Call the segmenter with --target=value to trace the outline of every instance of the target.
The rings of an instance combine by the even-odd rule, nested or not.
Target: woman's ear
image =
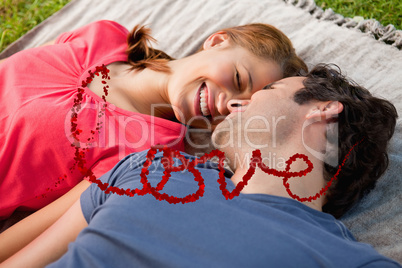
[[[335,117],[343,111],[343,105],[341,102],[335,101],[328,101],[326,102],[320,102],[317,106],[310,110],[310,112],[306,115],[306,119],[311,119],[313,118],[318,120],[327,119],[334,117]]]
[[[222,31],[220,31],[211,35],[204,41],[203,48],[205,50],[218,46],[225,46],[229,44],[229,38],[226,32]]]

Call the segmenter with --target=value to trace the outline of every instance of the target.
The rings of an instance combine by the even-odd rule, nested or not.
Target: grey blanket
[[[71,3],[27,34],[0,54],[0,58],[8,56],[20,50],[37,46],[56,37],[61,33],[101,19],[115,20],[130,29],[137,24],[145,24],[152,28],[154,37],[160,42],[157,47],[178,58],[193,53],[210,33],[225,27],[255,22],[269,23],[284,31],[293,42],[299,55],[311,66],[319,62],[336,63],[349,76],[375,94],[391,100],[397,108],[398,112],[402,117],[402,53],[399,49],[402,45],[402,31],[395,31],[391,26],[383,27],[374,21],[359,22],[345,18],[330,11],[324,12],[315,6],[313,0],[235,0],[104,0],[100,1],[82,0],[73,0]],[[402,153],[402,119],[399,119],[395,135],[389,148],[391,164],[388,171],[377,184],[376,188],[346,215],[342,219],[359,241],[372,244],[379,252],[402,263]]]

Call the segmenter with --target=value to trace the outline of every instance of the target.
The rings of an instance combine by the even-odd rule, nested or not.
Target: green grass
[[[60,9],[71,0],[0,0],[0,51],[4,50],[9,45],[35,26]]]
[[[3,51],[6,47],[49,16],[67,4],[71,0],[0,0],[0,51]],[[317,5],[324,9],[331,8],[336,12],[346,17],[361,16],[365,18],[373,18],[378,20],[384,25],[392,24],[398,29],[402,29],[402,0],[316,0]]]
[[[397,29],[402,29],[402,0],[315,0],[317,5],[324,9],[331,8],[336,12],[343,15],[345,17],[349,17],[360,16],[366,19],[375,19],[385,26],[389,24],[393,24]]]

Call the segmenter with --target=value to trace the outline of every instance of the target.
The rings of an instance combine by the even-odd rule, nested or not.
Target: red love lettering
[[[199,171],[194,167],[198,164],[204,163],[214,157],[218,157],[219,178],[218,179],[219,187],[226,199],[232,199],[240,194],[241,190],[245,187],[255,172],[257,166],[265,173],[279,177],[283,177],[283,184],[290,197],[301,202],[316,200],[316,199],[325,194],[339,174],[354,147],[362,141],[357,142],[350,150],[338,168],[337,172],[325,186],[316,195],[307,197],[301,197],[293,193],[290,189],[289,179],[293,177],[300,177],[305,176],[312,171],[313,165],[306,155],[300,154],[296,154],[290,157],[286,162],[286,166],[285,171],[279,171],[270,168],[262,163],[261,154],[260,150],[253,151],[250,166],[248,170],[241,180],[230,193],[227,189],[227,185],[223,167],[225,158],[224,153],[218,150],[212,152],[190,162],[178,152],[166,147],[159,146],[151,148],[148,152],[140,175],[143,189],[123,189],[111,186],[98,180],[91,170],[85,167],[86,163],[85,156],[89,148],[79,147],[79,135],[83,131],[77,128],[78,124],[78,113],[81,108],[81,104],[83,97],[84,87],[91,83],[95,75],[102,74],[102,84],[106,84],[103,88],[105,94],[101,96],[105,102],[109,87],[105,80],[110,78],[108,74],[109,72],[105,65],[95,67],[95,73],[88,71],[90,75],[85,81],[82,81],[82,88],[77,89],[78,94],[74,100],[74,104],[72,108],[71,125],[71,134],[75,141],[72,147],[75,147],[75,161],[70,169],[72,171],[77,166],[78,170],[93,183],[97,184],[100,189],[106,193],[112,193],[130,196],[151,194],[158,200],[164,200],[172,204],[194,202],[203,196],[205,188],[204,180]],[[171,172],[178,172],[186,169],[194,175],[194,179],[198,184],[199,188],[196,192],[181,198],[169,195],[161,192],[171,176]],[[163,161],[164,173],[161,180],[156,187],[152,187],[148,181],[147,176],[150,173],[148,169],[151,164],[158,149],[163,150],[163,156],[161,162]],[[290,172],[290,165],[298,159],[304,160],[308,167],[304,170],[296,172]],[[173,167],[173,156],[181,161],[182,165]],[[102,126],[98,122],[96,130],[99,132]],[[105,103],[100,113],[103,114],[107,106]],[[55,186],[56,187],[63,180],[61,176]],[[47,197],[45,193],[35,198],[40,198]],[[91,130],[91,134],[94,135],[96,131]],[[46,191],[53,191],[50,187]],[[63,178],[67,178],[66,173]],[[93,137],[87,139],[90,141]]]
[[[301,197],[295,194],[290,190],[290,186],[288,182],[289,177],[285,177],[283,180],[283,184],[285,187],[290,197],[301,202],[305,202],[306,201],[310,202],[313,200],[315,200],[326,193],[333,182],[336,179],[345,163],[349,157],[353,149],[360,143],[365,139],[363,138],[352,146],[348,153],[345,156],[341,165],[338,166],[338,169],[336,173],[328,182],[325,187],[324,187],[317,193],[313,196],[305,197],[301,198]],[[287,170],[290,166],[290,163],[289,163],[286,168]]]
[[[194,168],[196,162],[194,161],[191,162],[183,156],[177,151],[174,151],[167,147],[163,147],[162,150],[164,154],[163,158],[169,161],[164,161],[163,164],[165,170],[161,180],[156,187],[151,187],[146,177],[145,173],[149,174],[148,173],[148,169],[149,165],[144,165],[141,174],[141,181],[146,188],[156,199],[161,201],[164,200],[170,203],[174,204],[181,203],[194,202],[200,198],[204,194],[204,190],[205,186],[204,181],[199,171]],[[199,189],[194,193],[181,198],[169,195],[165,193],[160,193],[171,176],[171,172],[178,172],[184,170],[187,165],[187,170],[191,172],[194,176],[194,180],[198,183]],[[182,165],[175,167],[173,165],[173,156],[181,161]],[[151,156],[153,159],[156,150],[152,150]],[[148,153],[147,159],[148,161],[150,155]]]
[[[115,193],[121,195],[125,195],[129,196],[151,194],[159,201],[164,200],[172,204],[194,202],[203,196],[205,187],[204,181],[199,171],[194,167],[198,164],[204,163],[217,155],[219,159],[218,165],[219,169],[219,176],[218,181],[221,190],[226,199],[232,199],[240,194],[241,190],[246,186],[254,173],[257,166],[265,173],[279,177],[283,177],[283,183],[290,197],[301,202],[310,202],[325,194],[331,184],[337,177],[342,167],[348,158],[353,149],[360,141],[353,146],[345,157],[337,172],[324,188],[316,195],[302,198],[295,194],[291,190],[288,182],[288,178],[305,176],[312,171],[313,165],[306,155],[300,154],[296,154],[290,157],[286,162],[287,165],[284,171],[280,171],[267,167],[262,161],[260,149],[252,152],[251,164],[248,170],[232,192],[228,192],[226,180],[224,173],[223,163],[225,159],[224,153],[218,150],[215,150],[208,154],[204,154],[201,158],[196,159],[191,162],[178,152],[167,147],[162,147],[163,155],[162,160],[164,160],[163,165],[165,170],[161,180],[156,187],[152,187],[148,181],[147,176],[150,174],[148,169],[154,159],[157,149],[152,147],[148,152],[140,176],[143,189],[121,189],[117,187],[113,187],[96,179],[92,174],[90,181],[97,184],[104,193]],[[185,170],[189,170],[194,176],[194,180],[198,183],[199,189],[194,193],[181,198],[169,195],[165,193],[160,193],[171,176],[171,172],[176,172]],[[308,167],[306,169],[296,172],[290,172],[290,165],[298,159],[304,160]],[[173,156],[181,161],[182,165],[178,166],[173,166]]]

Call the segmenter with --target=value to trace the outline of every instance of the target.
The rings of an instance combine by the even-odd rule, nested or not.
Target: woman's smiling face
[[[227,106],[228,101],[232,99],[246,100],[251,98],[252,94],[269,84],[282,78],[282,71],[279,65],[275,61],[259,58],[247,50],[239,46],[232,46],[224,33],[217,33],[206,40],[204,44],[204,50],[195,54],[172,63],[172,72],[168,87],[168,94],[170,103],[174,108],[174,112],[177,119],[182,123],[196,127],[212,129],[226,117],[229,113]]]

